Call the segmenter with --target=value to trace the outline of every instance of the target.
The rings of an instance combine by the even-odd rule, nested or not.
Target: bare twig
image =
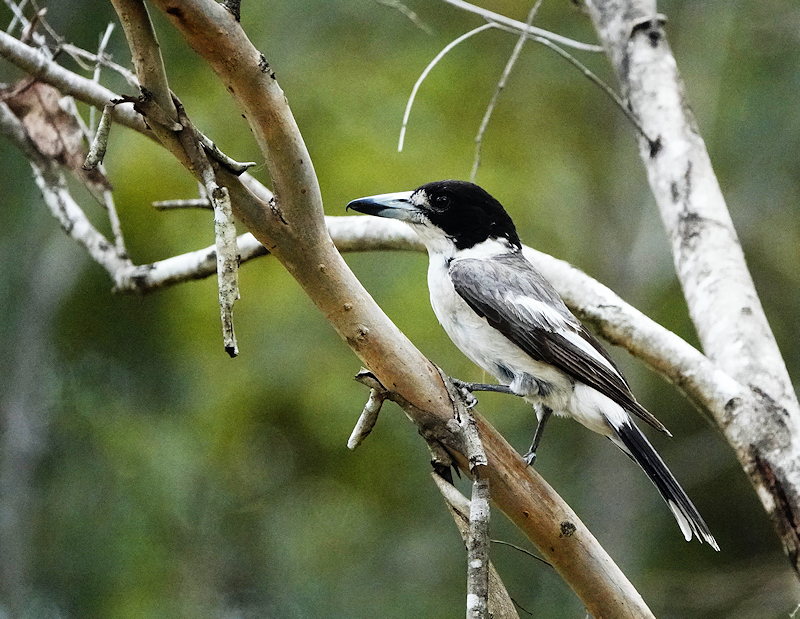
[[[143,0],[111,0],[118,15],[131,51],[132,59],[141,88],[152,97],[153,101],[170,120],[177,121],[177,111],[173,102],[160,49],[153,25]]]
[[[217,182],[215,171],[207,157],[197,131],[186,114],[183,106],[176,101],[177,120],[182,127],[179,138],[195,169],[200,175],[205,193],[213,206],[219,300],[225,351],[232,357],[238,356],[238,347],[235,336],[232,315],[234,302],[240,298],[238,283],[239,254],[236,239],[236,232],[228,189]]]
[[[127,251],[122,232],[121,225],[115,204],[112,191],[107,189],[103,191],[102,202],[109,218],[110,227],[115,240],[115,247],[118,254],[126,258],[128,257]]]
[[[552,565],[541,557],[528,550],[504,540],[496,539],[492,539],[490,543],[507,546],[532,558],[540,562],[549,567],[552,567]]]
[[[471,502],[464,496],[451,484],[435,473],[430,474],[442,495],[466,546],[470,533],[471,518],[470,520]],[[488,610],[493,619],[520,619],[515,606],[492,562],[488,560]]]
[[[530,39],[545,46],[554,51],[577,68],[589,79],[601,88],[615,103],[648,142],[653,153],[658,152],[659,140],[648,137],[639,121],[616,93],[580,61],[556,44],[551,39],[557,40],[561,38],[534,33],[546,32],[512,20],[505,19],[500,15],[486,11],[489,22],[458,37],[445,46],[427,66],[415,83],[411,93],[404,113],[398,145],[398,152],[402,152],[410,112],[419,87],[436,64],[455,46],[474,35],[490,28],[495,28],[521,35],[514,52],[506,67],[506,71],[487,110],[476,138],[476,153],[471,174],[472,179],[476,177],[480,159],[480,147],[482,135],[500,92],[504,86],[507,75],[516,60],[523,38]],[[478,8],[458,0],[444,0],[460,8]],[[530,13],[535,16],[535,9]]]
[[[85,247],[92,259],[105,268],[113,278],[120,276],[133,266],[127,256],[118,252],[116,246],[108,241],[91,223],[82,210],[71,197],[64,178],[56,163],[41,154],[31,142],[24,128],[5,103],[0,102],[0,132],[15,144],[25,155],[31,163],[37,185],[42,193],[46,204],[67,234]]]
[[[198,137],[208,155],[229,169],[233,174],[240,175],[248,169],[257,165],[256,162],[240,162],[236,161],[221,151],[212,140],[198,131]]]
[[[22,43],[4,32],[0,32],[0,55],[39,80],[52,85],[64,94],[102,110],[110,102],[120,99],[119,95],[91,80],[78,75],[60,66],[42,52]],[[112,118],[115,123],[131,128],[152,139],[158,140],[163,138],[168,142],[164,145],[181,161],[188,166],[189,161],[181,157],[181,151],[177,138],[172,131],[160,134],[157,138],[143,120],[141,115],[134,110],[130,103],[123,103],[114,105],[111,111]],[[239,163],[219,151],[212,141],[201,134],[201,139],[204,145],[208,144],[211,156],[240,176],[242,168],[250,167],[250,163]],[[72,46],[73,53],[81,53],[94,62],[99,62],[121,73],[138,90],[139,86],[138,79],[129,71],[104,59],[99,59],[94,55]],[[241,175],[240,180],[247,182],[245,175]]]
[[[206,197],[204,198],[166,200],[153,202],[152,205],[156,210],[171,210],[195,208],[195,209],[214,210],[211,201]]]
[[[107,184],[99,184],[94,188],[102,191],[91,190],[92,195],[98,200],[106,211],[113,236],[115,240],[115,248],[118,255],[128,257],[122,232],[121,225],[115,204],[111,186]],[[110,110],[114,106],[104,106],[103,111],[107,127],[98,130],[102,137],[98,140],[92,138],[91,133],[79,113],[73,97],[66,97],[62,99],[62,103],[66,103],[66,108],[79,124],[87,140],[91,143],[90,151],[81,169],[86,170],[86,164],[92,152],[93,148],[105,150],[110,129]],[[107,174],[100,160],[90,169],[97,168],[102,178],[106,178]]]
[[[112,61],[109,57],[93,53],[78,47],[72,44],[66,42],[61,44],[61,49],[80,65],[83,65],[82,60],[86,60],[95,67],[91,70],[95,72],[98,66],[110,69],[125,79],[129,86],[138,90],[139,88],[139,81],[135,74],[130,69]],[[92,81],[99,83],[93,76]]]
[[[471,403],[468,403],[463,390],[459,389],[454,382],[442,369],[437,367],[438,371],[447,391],[454,408],[455,416],[448,423],[453,433],[461,438],[461,451],[467,459],[470,472],[476,475],[479,467],[485,467],[487,463],[487,457],[477,430],[475,420],[470,413],[469,408],[473,407],[477,401],[473,398]],[[468,392],[468,397],[472,397]]]
[[[12,11],[13,17],[6,30],[6,33],[11,34],[16,26],[20,24],[22,28],[25,28],[28,22],[24,14],[23,9],[28,0],[22,0],[19,5],[12,0],[4,0],[4,4]]]
[[[61,92],[100,109],[113,100],[119,98],[116,93],[88,79],[78,75],[58,65],[42,52],[23,43],[1,31],[0,33],[0,56],[2,56],[36,79],[52,85]],[[134,129],[153,138],[151,132],[138,113],[134,112],[130,105],[116,105],[113,110],[114,121]]]
[[[525,32],[531,35],[535,35],[552,41],[564,46],[584,51],[597,52],[603,52],[604,48],[599,45],[589,44],[573,40],[568,38],[537,27],[529,26],[522,22],[506,17],[502,15],[477,6],[473,5],[462,0],[442,0],[446,3],[471,13],[479,15],[488,21],[504,26],[518,32]]]
[[[217,271],[217,263],[216,244],[202,249],[172,257],[149,264],[133,267],[121,277],[114,278],[116,283],[115,292],[144,294],[173,285],[214,275]],[[267,250],[249,232],[237,238],[241,262],[267,254]]]
[[[424,23],[414,11],[409,8],[403,3],[398,0],[374,0],[379,4],[392,8],[398,11],[412,22],[416,26],[428,34],[432,34],[431,28]]]
[[[221,187],[213,180],[206,186],[214,208],[214,217],[217,257],[217,268],[221,317],[223,328],[223,340],[225,349],[232,358],[238,355],[238,347],[234,332],[232,313],[234,302],[240,298],[238,283],[238,271],[239,261],[238,248],[236,242],[236,231],[231,206],[230,195],[226,187]]]
[[[398,146],[398,152],[402,152],[409,115],[417,92],[420,86],[430,72],[441,59],[453,48],[460,43],[474,35],[496,26],[492,24],[484,24],[458,37],[445,46],[428,65],[417,80],[413,87],[407,104],[402,123]]]
[[[104,56],[105,49],[107,46],[114,28],[114,23],[109,23],[99,43],[92,80],[99,84],[102,65],[100,61]],[[95,127],[96,108],[91,107],[89,125],[90,131],[94,131]],[[102,113],[106,113],[105,107]]]
[[[508,60],[485,113],[475,139],[476,146],[473,167],[470,176],[470,180],[474,183],[476,178],[481,159],[481,153],[483,138],[492,114],[500,95],[506,84],[508,77],[520,54],[527,37],[523,34],[520,35]],[[526,20],[526,28],[530,27],[541,4],[542,0],[538,0],[531,9]]]
[[[631,122],[637,130],[648,142],[652,152],[657,152],[658,146],[658,140],[649,137],[642,126],[638,118],[634,115],[626,104],[616,92],[587,67],[576,58],[553,42],[545,37],[524,33],[521,35],[541,44],[555,52],[578,69],[591,81],[601,88],[605,94],[611,98],[612,100]],[[516,33],[517,29],[506,28],[504,25],[497,24],[498,28]]]

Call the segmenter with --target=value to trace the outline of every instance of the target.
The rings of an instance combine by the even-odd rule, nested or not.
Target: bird
[[[459,180],[444,180],[427,183],[414,190],[376,195],[351,201],[345,209],[407,223],[417,234],[430,255],[427,277],[432,309],[448,336],[466,357],[497,379],[499,384],[454,382],[467,391],[497,391],[519,396],[534,406],[538,422],[530,450],[524,457],[527,464],[533,464],[545,425],[551,415],[570,417],[595,432],[608,438],[643,469],[670,508],[687,542],[694,537],[719,551],[719,546],[696,507],[631,416],[637,417],[671,437],[662,423],[636,400],[626,379],[606,350],[571,312],[546,278],[525,258],[514,223],[500,202],[476,184]]]

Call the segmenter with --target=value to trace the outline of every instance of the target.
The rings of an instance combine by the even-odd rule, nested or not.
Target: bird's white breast
[[[511,385],[512,389],[520,395],[537,395],[530,392],[530,376],[550,384],[555,388],[552,396],[560,400],[567,398],[572,389],[570,382],[564,374],[551,366],[534,360],[473,310],[456,291],[450,278],[448,261],[444,255],[431,254],[428,273],[428,283],[432,308],[440,323],[453,342],[469,359],[494,376],[503,384]],[[559,409],[558,403],[553,402],[554,407]]]

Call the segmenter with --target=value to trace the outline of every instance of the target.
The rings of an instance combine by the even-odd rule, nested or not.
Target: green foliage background
[[[352,380],[360,364],[278,263],[266,258],[244,265],[235,317],[241,355],[232,361],[223,353],[214,279],[180,286],[144,297],[112,295],[108,276],[62,233],[41,202],[26,164],[7,142],[0,140],[1,228],[0,325],[4,354],[0,359],[0,536],[23,541],[0,550],[2,565],[20,567],[0,589],[0,617],[8,616],[23,590],[23,616],[108,618],[239,617],[450,617],[463,615],[465,562],[461,541],[429,478],[426,447],[397,407],[387,405],[375,431],[359,450],[350,453],[344,444],[368,394]],[[243,2],[242,24],[275,70],[313,157],[329,215],[343,215],[346,202],[362,195],[410,189],[433,179],[469,177],[476,130],[516,39],[499,31],[481,34],[452,51],[423,84],[412,113],[404,153],[395,152],[400,120],[412,85],[429,60],[450,40],[482,22],[439,2],[407,1],[432,31],[428,34],[397,11],[372,0]],[[616,449],[571,421],[552,422],[536,467],[579,513],[660,617],[787,618],[800,600],[796,580],[750,485],[719,433],[670,386],[621,351],[615,351],[641,401],[674,432],[674,440],[652,439],[704,515],[723,550],[683,542],[673,518],[645,477]],[[696,344],[656,209],[636,149],[633,129],[602,92],[547,49],[528,43],[486,132],[479,183],[505,203],[526,243],[576,264],[665,326]],[[671,0],[658,7],[668,17],[667,32],[767,313],[794,378],[800,370],[799,224],[800,176],[800,9],[796,3],[757,0],[696,2]],[[145,139],[115,126],[106,160],[130,253],[138,264],[213,244],[212,218],[205,212],[156,213],[153,200],[194,197],[196,185],[179,166]],[[345,258],[390,317],[430,359],[462,379],[483,378],[442,333],[428,305],[424,254],[372,253]],[[172,85],[197,125],[236,159],[262,161],[245,123],[227,93],[160,16],[155,16]],[[495,546],[493,556],[514,599],[536,617],[584,617],[582,605],[552,570],[505,546]],[[52,0],[47,19],[66,40],[92,50],[114,13],[108,3]],[[521,450],[527,445],[534,422],[528,405],[488,393],[481,397],[481,410]],[[589,18],[567,1],[548,0],[535,24],[581,40],[595,41]],[[529,5],[497,0],[481,5],[524,21]],[[528,546],[496,512],[492,536]],[[603,55],[577,54],[612,84],[613,76]],[[119,27],[109,48],[118,62],[130,62]],[[9,82],[20,75],[3,60],[0,80]],[[107,73],[103,83],[131,95],[121,80]],[[15,518],[22,519],[22,537],[8,537]],[[84,201],[95,222],[104,221],[98,207]],[[9,24],[10,12],[2,6],[0,24]],[[264,165],[254,171],[268,185]]]

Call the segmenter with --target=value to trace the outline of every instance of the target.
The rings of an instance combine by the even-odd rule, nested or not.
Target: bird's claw
[[[471,391],[465,387],[459,387],[460,392],[465,406],[468,410],[472,410],[478,403],[477,398],[473,395]]]
[[[526,464],[526,466],[531,466],[534,464],[536,457],[536,453],[533,451],[528,451],[527,453],[522,456]]]
[[[473,394],[471,388],[471,384],[461,380],[451,377],[450,379],[452,383],[458,391],[462,399],[467,410],[471,410],[478,404],[478,400]]]

